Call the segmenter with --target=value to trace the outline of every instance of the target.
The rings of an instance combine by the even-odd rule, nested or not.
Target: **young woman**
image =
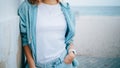
[[[20,17],[20,31],[23,48],[23,52],[24,52],[22,60],[22,68],[76,68],[78,63],[76,59],[75,58],[76,51],[75,51],[73,43],[73,38],[75,30],[75,20],[73,15],[71,11],[68,3],[63,3],[58,0],[25,0],[20,6],[18,10],[18,14]]]

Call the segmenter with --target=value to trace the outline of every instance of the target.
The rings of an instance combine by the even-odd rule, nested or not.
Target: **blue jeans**
[[[76,67],[73,67],[72,63],[70,64],[68,64],[64,63],[64,59],[67,54],[67,51],[64,51],[59,58],[57,58],[49,62],[43,64],[39,63],[36,64],[36,68],[74,68]]]

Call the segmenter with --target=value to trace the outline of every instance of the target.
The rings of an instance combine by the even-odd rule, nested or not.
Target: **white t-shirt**
[[[44,63],[52,60],[60,56],[60,55],[65,49],[66,44],[65,43],[65,35],[67,27],[66,21],[63,13],[61,9],[61,7],[59,3],[54,5],[44,4],[46,3],[41,3],[38,7],[37,19],[36,30],[36,39],[37,55],[37,62],[42,63]]]

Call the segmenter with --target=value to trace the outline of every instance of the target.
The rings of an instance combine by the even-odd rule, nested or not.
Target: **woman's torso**
[[[39,62],[44,63],[54,59],[60,56],[60,55],[65,49],[66,44],[65,43],[65,35],[67,27],[63,12],[62,13],[61,8],[59,4],[59,3],[54,5],[50,5],[43,3],[41,3],[38,7],[37,19],[36,28],[36,37],[37,53],[37,62]]]

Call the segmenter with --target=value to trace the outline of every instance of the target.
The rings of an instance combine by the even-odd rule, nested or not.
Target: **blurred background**
[[[76,33],[74,39],[74,44],[77,51],[77,58],[79,62],[79,67],[77,68],[120,68],[120,0],[63,0],[61,1],[68,2],[69,2],[72,10],[74,12],[76,21]],[[21,46],[20,42],[19,25],[19,18],[17,15],[17,9],[23,0],[2,0],[0,3],[0,68],[20,68],[21,56]]]

